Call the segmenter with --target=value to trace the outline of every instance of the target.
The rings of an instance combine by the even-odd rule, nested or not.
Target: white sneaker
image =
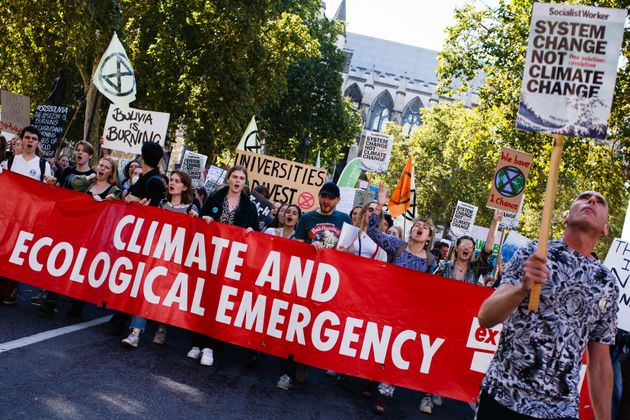
[[[192,347],[192,349],[187,353],[187,357],[193,359],[199,359],[201,352],[199,348],[200,347]]]
[[[129,336],[120,341],[124,345],[135,348],[138,347],[139,341],[139,335],[133,334],[133,332],[128,335]]]
[[[433,406],[432,397],[428,396],[425,396],[421,401],[419,407],[419,411],[425,414],[432,414],[432,410]]]
[[[337,378],[339,377],[339,374],[335,371],[330,370],[326,370],[325,374],[330,377]]]
[[[441,407],[443,404],[443,397],[438,395],[433,395],[432,398],[432,402],[434,406]]]
[[[278,389],[287,390],[291,388],[292,386],[292,381],[290,377],[286,374],[283,374],[279,379],[276,385]]]
[[[206,366],[212,366],[213,364],[213,350],[209,348],[204,348],[201,353],[202,353],[200,364]]]

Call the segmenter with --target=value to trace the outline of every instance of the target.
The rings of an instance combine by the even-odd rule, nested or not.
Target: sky
[[[434,50],[441,50],[445,37],[445,28],[454,23],[454,10],[456,6],[462,6],[471,1],[477,8],[489,7],[496,7],[499,0],[346,0],[346,9],[347,31]],[[334,17],[341,0],[326,0],[326,16],[330,18]]]

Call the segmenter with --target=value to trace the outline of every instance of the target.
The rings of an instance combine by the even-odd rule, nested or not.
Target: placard
[[[206,177],[205,181],[204,188],[209,192],[213,191],[216,187],[224,182],[227,171],[225,169],[211,165],[207,169]]]
[[[578,137],[605,139],[608,127],[608,120],[611,108],[620,51],[626,17],[626,10],[573,5],[534,3],[516,128],[524,130],[561,134]]]
[[[617,282],[619,288],[618,317],[618,328],[630,332],[630,242],[615,238],[612,243],[605,260],[604,265],[611,271]]]
[[[478,207],[472,205],[461,201],[458,201],[449,229],[448,236],[449,239],[454,240],[462,236],[469,235],[475,220],[478,209]]]
[[[270,190],[270,202],[281,202],[291,204],[297,204],[303,212],[312,210],[318,206],[318,194],[321,187],[326,181],[326,170],[319,168],[266,155],[262,155],[244,151],[236,150],[236,164],[247,168],[250,185],[250,189],[262,184]]]
[[[361,155],[361,170],[378,173],[383,173],[387,172],[393,143],[393,136],[384,134],[379,132],[375,132],[366,130]]]
[[[189,150],[185,150],[182,160],[180,169],[187,173],[191,176],[193,188],[204,185],[205,181],[205,176],[204,172],[207,160],[207,156],[202,154],[197,153]]]
[[[8,132],[13,134],[17,134],[22,129],[30,124],[30,98],[27,96],[17,94],[4,90],[0,90],[0,131]]]
[[[50,105],[38,105],[33,117],[32,125],[36,127],[40,132],[40,146],[43,153],[43,157],[48,158],[52,158],[55,154],[59,141],[62,137],[70,116],[70,107]]]
[[[515,214],[519,212],[529,172],[534,158],[531,154],[518,151],[510,148],[504,147],[501,152],[492,181],[492,185],[487,205],[487,207],[496,209]]]
[[[140,154],[143,142],[155,142],[164,147],[170,114],[159,112],[142,110],[131,108],[124,109],[114,104],[111,104],[108,111],[103,134],[103,147],[109,149],[135,154]]]

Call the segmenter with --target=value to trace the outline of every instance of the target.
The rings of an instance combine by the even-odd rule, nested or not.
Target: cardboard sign
[[[224,182],[227,171],[225,169],[211,165],[207,169],[206,177],[205,181],[204,188],[209,192],[213,191],[216,187]]]
[[[606,136],[614,89],[621,43],[624,34],[625,10],[572,5],[534,3],[516,128],[523,130],[562,134],[571,136],[604,139]]]
[[[604,264],[612,273],[618,282],[619,292],[618,328],[630,332],[630,242],[624,241],[616,237],[613,241],[606,257]]]
[[[142,110],[131,108],[124,109],[111,103],[109,108],[103,134],[103,147],[109,149],[116,150],[133,154],[140,154],[141,150],[142,144],[146,142],[155,142],[164,147],[170,114],[159,112]]]
[[[247,168],[249,174],[250,188],[252,189],[258,185],[265,185],[270,190],[270,202],[282,202],[290,204],[297,204],[303,212],[312,210],[318,206],[318,194],[321,187],[326,181],[326,170],[312,166],[294,162],[270,156],[237,150],[236,165],[241,165]]]
[[[452,240],[455,240],[461,236],[470,235],[476,216],[478,209],[478,207],[472,205],[461,201],[458,201],[449,229],[448,237]]]
[[[526,183],[533,159],[531,154],[504,147],[502,150],[496,169],[487,205],[487,207],[513,213],[519,212]]]
[[[16,134],[23,128],[30,124],[30,98],[27,96],[17,94],[3,90],[0,93],[0,131]]]
[[[38,105],[33,118],[32,125],[36,127],[41,133],[40,144],[44,158],[52,158],[63,133],[70,116],[70,107],[49,105]]]
[[[193,188],[197,188],[199,186],[204,185],[205,181],[205,176],[204,172],[207,160],[207,156],[205,155],[190,151],[191,150],[185,150],[184,156],[183,156],[180,169],[187,173],[191,176]]]
[[[393,143],[393,136],[371,131],[366,131],[361,156],[361,170],[379,173],[383,173],[387,172]]]

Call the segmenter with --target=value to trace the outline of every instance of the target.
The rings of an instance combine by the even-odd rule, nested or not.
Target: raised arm
[[[379,228],[383,207],[388,200],[388,195],[386,190],[381,186],[379,187],[377,204],[374,212],[370,217],[368,222],[367,235],[390,256],[394,255],[399,248],[405,243],[402,239],[384,233],[379,230]]]

